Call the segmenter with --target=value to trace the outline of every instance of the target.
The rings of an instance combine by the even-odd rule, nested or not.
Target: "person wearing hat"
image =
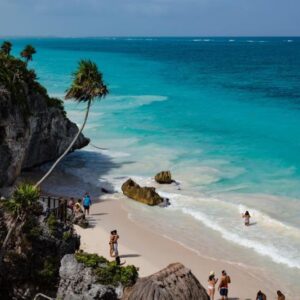
[[[213,271],[211,271],[209,275],[208,282],[208,289],[207,291],[210,298],[210,300],[214,300],[215,288],[215,286],[218,281],[219,280],[215,278],[215,272]]]

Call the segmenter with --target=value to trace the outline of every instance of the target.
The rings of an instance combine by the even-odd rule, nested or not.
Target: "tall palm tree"
[[[13,218],[11,222],[10,227],[4,240],[0,250],[0,267],[1,269],[4,253],[5,253],[5,249],[9,242],[12,235],[18,224],[24,223],[28,215],[33,212],[38,204],[39,195],[40,195],[39,189],[29,184],[23,183],[18,186],[18,187],[15,191],[11,199],[5,200],[4,205],[8,211],[10,211]]]
[[[22,51],[20,54],[25,60],[28,65],[29,60],[30,61],[32,61],[32,58],[33,56],[36,52],[35,48],[33,46],[29,45],[27,45]]]
[[[79,136],[82,132],[86,124],[88,118],[90,107],[92,103],[95,99],[99,99],[104,98],[109,92],[107,86],[103,83],[102,75],[98,68],[96,64],[89,60],[81,60],[78,65],[77,69],[73,75],[73,81],[71,86],[66,92],[65,99],[73,99],[77,102],[81,103],[82,102],[87,103],[87,105],[84,120],[82,125],[78,132],[75,136],[70,144],[61,156],[57,159],[53,165],[45,175],[37,182],[35,186],[38,187],[52,172],[57,165],[69,152],[72,148]]]
[[[9,56],[12,48],[12,43],[8,41],[4,41],[1,46],[1,53],[2,51],[5,55]]]

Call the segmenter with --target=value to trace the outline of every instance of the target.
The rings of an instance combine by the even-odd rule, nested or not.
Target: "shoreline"
[[[84,229],[76,226],[76,231],[81,237],[81,249],[91,253],[96,253],[110,260],[115,260],[109,256],[109,236],[111,230],[117,229],[120,236],[119,245],[119,251],[122,263],[125,259],[127,264],[133,264],[140,269],[140,277],[148,276],[162,269],[171,263],[180,262],[190,269],[204,287],[207,288],[207,279],[210,271],[215,271],[217,279],[224,268],[232,278],[232,283],[229,288],[230,299],[254,299],[258,290],[262,290],[269,298],[275,298],[276,287],[271,285],[265,278],[259,278],[248,271],[244,266],[209,257],[193,249],[190,249],[181,243],[157,232],[136,221],[130,217],[130,207],[126,206],[126,201],[134,201],[129,199],[125,200],[114,199],[113,194],[105,194],[101,195],[100,188],[83,182],[78,177],[65,173],[58,169],[52,175],[46,183],[42,186],[42,190],[48,194],[65,197],[67,198],[76,194],[81,196],[87,189],[91,192],[93,203],[88,219],[90,224],[90,228]],[[23,179],[28,180],[36,180],[43,172],[39,170],[24,173]],[[219,299],[218,294],[216,290],[215,299]]]
[[[265,283],[259,279],[251,276],[244,268],[214,259],[201,256],[177,242],[154,232],[146,228],[142,225],[136,223],[128,218],[128,212],[120,200],[108,199],[98,201],[91,206],[91,213],[88,218],[91,223],[91,228],[83,229],[76,225],[76,231],[81,237],[81,249],[85,251],[98,254],[112,260],[109,256],[109,247],[108,245],[110,230],[117,229],[120,236],[119,245],[120,256],[122,261],[126,260],[126,264],[133,264],[140,268],[139,276],[144,277],[152,274],[172,263],[176,262],[180,262],[190,269],[204,287],[207,288],[207,278],[210,271],[215,271],[218,278],[224,268],[232,278],[232,283],[229,289],[230,299],[255,299],[256,292],[261,289],[270,297],[276,293],[265,287]],[[218,294],[216,290],[216,300]]]

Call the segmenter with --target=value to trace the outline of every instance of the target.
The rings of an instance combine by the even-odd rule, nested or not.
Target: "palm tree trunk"
[[[85,116],[84,121],[80,129],[68,147],[61,156],[57,159],[53,165],[48,171],[35,185],[35,187],[37,187],[41,185],[44,181],[52,172],[59,163],[69,152],[75,143],[79,136],[82,132],[84,128],[88,118],[91,102],[91,100],[88,101],[88,102]]]

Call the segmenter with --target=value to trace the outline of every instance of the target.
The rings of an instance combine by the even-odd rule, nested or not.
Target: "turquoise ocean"
[[[61,167],[89,183],[120,191],[120,185],[130,176],[142,185],[155,185],[161,194],[170,198],[171,206],[166,209],[150,208],[128,201],[130,216],[136,221],[151,224],[151,228],[203,255],[240,265],[272,287],[284,290],[293,299],[299,299],[300,249],[300,38],[288,37],[267,38],[263,37],[208,38],[190,37],[185,38],[20,38],[12,40],[16,55],[24,45],[30,43],[36,47],[37,53],[30,64],[51,95],[62,98],[71,81],[71,75],[81,57],[91,59],[97,63],[110,90],[109,97],[93,104],[87,126],[84,132],[92,141],[90,146],[69,156]],[[157,186],[152,178],[160,170],[170,170],[180,185]],[[81,125],[84,113],[84,106],[69,102],[65,102],[69,118]],[[246,209],[250,211],[254,225],[246,229],[243,225],[241,215]],[[114,194],[116,198],[124,199],[120,194]]]

